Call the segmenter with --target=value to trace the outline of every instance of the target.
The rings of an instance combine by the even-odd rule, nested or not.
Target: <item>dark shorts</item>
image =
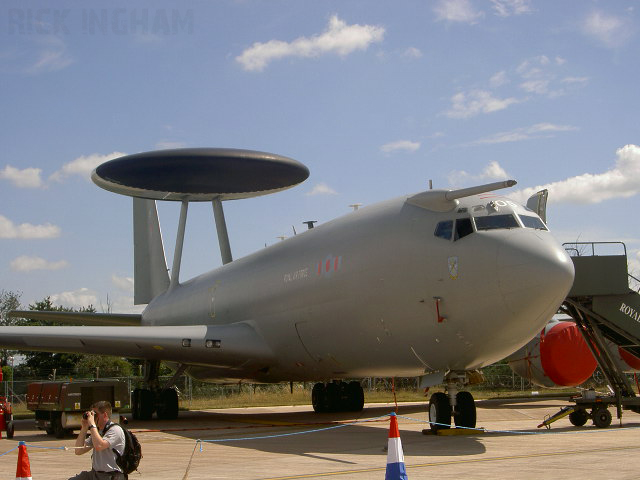
[[[69,478],[69,480],[127,480],[128,476],[120,472],[98,472],[94,470],[89,471],[84,471],[80,473],[73,477]]]

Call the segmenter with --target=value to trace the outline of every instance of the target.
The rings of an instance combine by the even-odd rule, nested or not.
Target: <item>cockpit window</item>
[[[443,221],[438,223],[435,230],[434,235],[437,237],[442,238],[447,240],[451,240],[451,238],[453,227],[453,223],[452,219],[447,221]]]
[[[476,227],[478,231],[483,230],[503,229],[518,228],[519,226],[515,218],[512,214],[506,214],[502,215],[495,215],[476,217],[475,218]]]
[[[455,235],[453,240],[458,240],[464,237],[473,233],[473,229],[472,224],[470,218],[460,218],[456,220]]]
[[[540,218],[532,216],[523,215],[519,215],[521,220],[523,224],[526,228],[530,228],[544,230],[548,230]]]

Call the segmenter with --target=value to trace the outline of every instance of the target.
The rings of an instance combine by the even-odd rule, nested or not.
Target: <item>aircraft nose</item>
[[[506,307],[514,313],[525,313],[535,319],[552,308],[551,315],[553,315],[568,293],[573,283],[574,275],[574,268],[573,263],[563,248],[549,235],[545,233],[523,232],[527,235],[515,235],[506,239],[498,251],[498,273],[499,285]]]

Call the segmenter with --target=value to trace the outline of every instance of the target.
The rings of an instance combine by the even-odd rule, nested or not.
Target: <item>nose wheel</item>
[[[469,428],[476,428],[476,411],[475,402],[470,392],[462,391],[453,395],[440,392],[436,392],[431,396],[429,404],[429,420],[431,430],[435,432],[439,430],[447,429],[451,428],[452,416],[456,427]],[[455,398],[455,402],[452,406],[451,398]]]

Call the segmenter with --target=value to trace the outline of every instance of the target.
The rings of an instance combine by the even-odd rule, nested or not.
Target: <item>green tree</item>
[[[21,308],[21,303],[20,301],[21,293],[10,291],[0,290],[0,325],[7,326],[23,324],[22,319],[8,318],[7,313],[12,310],[17,310]],[[3,366],[8,365],[8,358],[14,353],[3,348],[0,352],[0,365]]]
[[[50,375],[55,369],[57,375],[68,375],[74,372],[77,364],[85,355],[76,353],[62,353],[40,352],[23,352],[26,359],[25,365],[36,375]],[[43,311],[51,311],[70,312],[74,311],[85,312],[95,312],[95,308],[91,305],[87,307],[83,307],[78,310],[61,306],[54,305],[49,296],[28,306],[30,310]],[[38,320],[28,320],[26,324],[43,326],[54,325],[61,325],[61,323]]]
[[[119,377],[132,375],[132,366],[127,360],[123,358],[100,355],[84,355],[78,362],[76,366],[77,373],[83,376],[88,375],[97,376],[101,378],[106,377]]]

